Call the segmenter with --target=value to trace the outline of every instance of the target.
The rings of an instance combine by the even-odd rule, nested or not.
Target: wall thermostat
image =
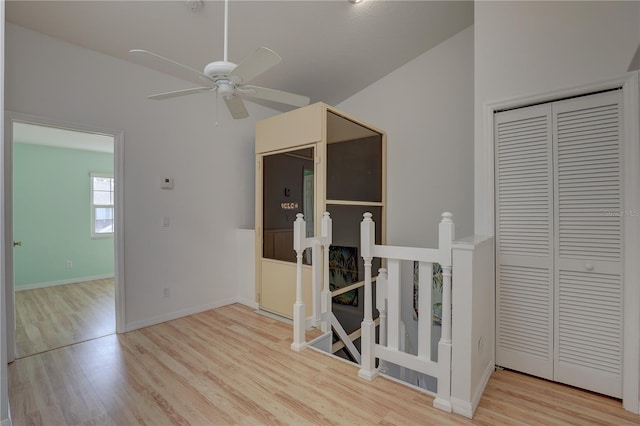
[[[172,177],[162,177],[161,180],[161,188],[164,189],[173,189],[174,185],[174,178]]]

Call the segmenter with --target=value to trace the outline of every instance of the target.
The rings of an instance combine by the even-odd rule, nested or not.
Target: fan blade
[[[138,49],[134,49],[129,51],[129,52],[136,60],[140,64],[157,70],[166,69],[167,73],[197,84],[210,84],[212,87],[216,85],[211,78],[199,71],[149,51]]]
[[[274,51],[265,47],[260,47],[243,59],[229,75],[230,78],[237,84],[241,84],[249,82],[259,75],[281,62],[282,58]]]
[[[240,98],[236,96],[231,96],[229,97],[223,96],[225,103],[231,114],[234,119],[238,119],[247,118],[249,115],[244,104]]]
[[[153,95],[147,97],[148,99],[157,100],[161,100],[176,97],[188,95],[198,93],[204,91],[210,91],[215,89],[208,87],[196,87],[198,88],[193,88],[174,91]]]
[[[283,91],[272,89],[256,86],[245,85],[240,87],[240,92],[243,96],[290,105],[300,107],[308,105],[310,101],[309,97]]]

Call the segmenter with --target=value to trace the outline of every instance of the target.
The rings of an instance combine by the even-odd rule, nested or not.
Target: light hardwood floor
[[[16,356],[19,358],[115,333],[114,279],[112,278],[15,292],[16,318]]]
[[[14,426],[84,424],[125,425],[135,424],[158,425],[176,424],[185,425],[239,424],[246,425],[279,424],[304,425],[320,424],[361,425],[586,425],[590,424],[639,425],[640,417],[624,411],[619,401],[512,372],[498,371],[492,376],[473,421],[434,409],[430,396],[381,377],[370,383],[358,378],[356,367],[310,349],[297,353],[290,349],[292,330],[290,325],[258,314],[241,305],[232,305],[120,335],[112,335],[18,360],[9,366],[10,403]]]

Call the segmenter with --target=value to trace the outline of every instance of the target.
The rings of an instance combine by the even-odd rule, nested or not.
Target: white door
[[[622,397],[621,361],[622,353],[622,260],[621,183],[622,179],[621,136],[621,91],[614,91],[553,103],[554,159],[556,173],[554,197],[556,207],[555,212],[556,259],[555,266],[555,349],[554,380],[616,397]]]
[[[496,363],[505,367],[621,398],[622,306],[622,290],[621,153],[621,93],[613,91],[498,113],[495,118],[496,174],[496,307]]]
[[[551,126],[551,108],[548,104],[498,113],[495,118],[496,152],[496,276],[497,280],[496,297],[496,364],[548,379],[553,379],[553,196]]]

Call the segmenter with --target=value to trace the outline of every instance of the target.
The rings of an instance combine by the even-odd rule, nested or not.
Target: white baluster
[[[364,317],[361,326],[361,367],[358,373],[359,377],[369,380],[375,378],[378,372],[375,367],[375,356],[374,352],[375,338],[375,325],[372,315],[372,288],[371,284],[372,280],[371,274],[372,262],[372,249],[375,243],[375,225],[372,219],[372,214],[368,212],[363,214],[364,218],[361,224],[361,252],[364,262],[365,273],[364,294]]]
[[[302,260],[305,247],[305,236],[306,224],[303,218],[303,214],[297,213],[294,225],[294,249],[296,252],[297,265],[296,263],[296,300],[293,309],[293,320],[294,332],[293,341],[291,345],[292,350],[301,351],[305,346],[305,308],[302,297]]]
[[[378,275],[376,281],[376,307],[379,312],[379,343],[382,347],[387,345],[387,270],[381,267],[378,271]],[[387,369],[384,359],[380,359],[378,369],[379,372],[385,373]]]
[[[387,346],[391,349],[403,351],[405,350],[400,340],[405,336],[400,329],[401,319],[401,295],[400,291],[401,277],[400,260],[391,258],[387,258],[387,314],[388,312],[387,321],[388,325],[387,330]]]
[[[438,378],[438,383],[437,396],[433,403],[435,407],[448,412],[452,412],[451,399],[451,344],[452,340],[451,329],[451,284],[452,262],[452,244],[454,237],[454,226],[451,213],[446,212],[442,214],[442,218],[439,228],[439,249],[440,253],[439,257],[443,272],[442,318],[441,337],[438,346],[438,362],[441,366],[440,370],[441,374]]]
[[[320,241],[314,239],[311,247],[312,253],[312,291],[313,321],[312,326],[316,328],[321,320],[321,308],[322,298],[321,294],[322,290],[321,284],[322,280],[322,274],[323,270],[321,266],[321,255],[320,251],[322,246]]]
[[[433,263],[429,262],[420,262],[418,268],[418,275],[419,279],[418,286],[418,306],[419,310],[418,321],[418,356],[425,359],[431,359],[431,337],[432,315],[432,301],[431,297],[433,282]]]
[[[332,221],[329,212],[324,212],[321,224],[321,230],[322,236],[325,241],[323,248],[324,259],[323,264],[323,277],[322,306],[321,305],[322,313],[321,332],[327,332],[331,330],[331,322],[332,300],[329,279],[329,257],[330,247],[332,240]]]

